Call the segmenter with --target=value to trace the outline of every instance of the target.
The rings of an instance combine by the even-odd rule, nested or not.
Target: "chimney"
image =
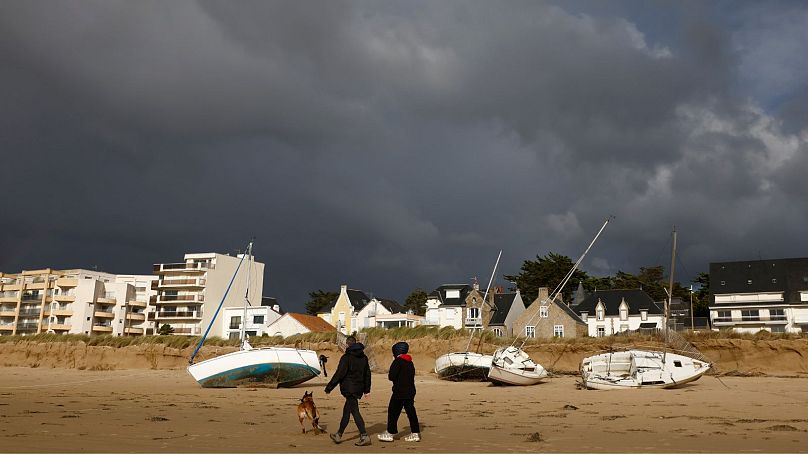
[[[539,290],[538,297],[539,301],[549,299],[549,288],[545,287],[540,287]]]

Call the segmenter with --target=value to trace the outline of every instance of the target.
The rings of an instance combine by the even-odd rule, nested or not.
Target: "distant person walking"
[[[379,441],[390,442],[394,440],[393,435],[398,432],[397,425],[402,409],[406,412],[410,424],[411,434],[404,437],[404,441],[420,442],[420,427],[414,403],[416,392],[414,379],[415,375],[415,368],[411,357],[408,353],[409,345],[405,342],[397,342],[392,348],[394,359],[389,369],[388,378],[392,383],[392,393],[388,407],[388,415],[387,430],[378,436]]]
[[[321,369],[323,373],[326,378],[328,377],[326,367],[326,365],[328,357],[323,354],[322,354],[320,355],[319,356],[319,362]]]
[[[364,344],[356,342],[355,336],[349,336],[346,340],[347,347],[345,352],[341,357],[337,368],[325,389],[327,395],[339,384],[341,393],[345,398],[342,418],[337,432],[330,434],[330,438],[337,444],[341,443],[343,434],[352,415],[361,436],[355,446],[366,446],[371,445],[371,440],[367,433],[363,419],[359,411],[358,399],[369,396],[371,384],[371,374],[368,359],[364,352]]]

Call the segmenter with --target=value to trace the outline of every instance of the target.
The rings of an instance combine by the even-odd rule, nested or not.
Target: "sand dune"
[[[87,370],[170,369],[184,368],[191,353],[191,348],[181,349],[173,348],[160,344],[143,344],[119,348],[102,346],[89,346],[82,342],[61,342],[45,343],[21,341],[0,343],[0,366],[13,367],[67,368]],[[741,339],[709,339],[694,343],[697,348],[715,363],[719,372],[743,375],[758,375],[787,376],[808,374],[808,338],[759,340]],[[575,374],[582,358],[600,351],[608,345],[604,341],[588,343],[549,342],[527,345],[526,350],[533,359],[557,374]],[[418,372],[423,375],[431,373],[435,358],[450,351],[465,351],[468,340],[461,338],[449,340],[429,338],[410,339],[411,351],[415,355]],[[384,371],[394,339],[381,339],[372,342],[367,349],[378,359],[379,371]],[[301,345],[327,355],[335,362],[339,355],[334,345],[326,341]],[[205,347],[200,352],[199,360],[233,351],[233,347]],[[482,352],[493,352],[498,346],[484,343],[481,347]]]

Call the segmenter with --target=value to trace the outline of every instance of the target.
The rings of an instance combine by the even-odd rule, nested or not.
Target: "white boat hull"
[[[483,355],[478,353],[468,352],[456,352],[443,355],[436,359],[436,364],[435,371],[439,378],[455,381],[472,380],[485,381],[489,371],[491,367],[492,355]]]
[[[242,385],[272,385],[280,387],[288,387],[297,385],[320,375],[319,361],[316,352],[309,350],[301,350],[290,348],[271,347],[242,350],[213,358],[191,365],[187,369],[193,378],[203,387],[236,387]]]
[[[697,380],[711,368],[711,364],[682,355],[655,351],[637,350],[604,353],[585,358],[581,364],[581,374],[583,385],[589,389],[632,389],[675,388]]]
[[[542,366],[536,363],[522,350],[516,347],[499,348],[493,356],[492,365],[488,375],[488,379],[496,384],[523,386],[528,386],[537,384],[547,377],[547,372]]]

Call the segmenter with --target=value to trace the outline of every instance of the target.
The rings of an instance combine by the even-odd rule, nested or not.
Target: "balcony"
[[[157,281],[157,286],[159,289],[172,288],[204,288],[207,279],[201,278],[187,278],[185,279],[165,279]]]
[[[155,264],[153,268],[153,273],[182,273],[203,272],[210,269],[215,269],[215,265],[208,263],[184,263],[160,264]]]
[[[145,332],[143,328],[138,328],[128,327],[124,329],[126,335],[127,334],[132,334],[141,335]]]
[[[175,328],[174,330],[174,334],[177,335],[200,335],[201,333],[201,328],[197,327],[192,327],[194,328]]]
[[[14,329],[15,324],[11,323],[5,323],[7,324],[0,323],[0,331],[13,331]]]
[[[187,294],[185,295],[161,295],[155,298],[154,304],[168,304],[175,303],[173,304],[196,303],[200,303],[200,304],[204,302],[204,295],[198,294]]]
[[[62,331],[69,330],[71,329],[71,325],[67,324],[56,324],[52,323],[46,328],[56,331]]]
[[[78,279],[74,278],[60,278],[56,280],[56,285],[60,287],[76,287],[78,283]]]
[[[8,296],[0,295],[0,303],[5,302],[11,302],[16,303],[17,301],[17,296]]]
[[[4,309],[0,309],[0,317],[15,317],[16,315],[16,309],[14,308],[9,309],[3,308]]]
[[[147,302],[143,301],[132,300],[127,302],[128,306],[131,307],[147,308]]]
[[[127,320],[140,321],[145,321],[146,319],[146,315],[142,313],[129,313],[125,316]]]
[[[113,295],[107,294],[102,297],[98,297],[97,300],[98,303],[111,304],[116,304],[117,300],[116,299]]]
[[[36,316],[38,317],[41,313],[42,312],[40,308],[32,308],[28,309],[22,309],[18,312],[21,317],[24,316]]]
[[[477,326],[482,326],[482,321],[481,317],[467,317],[465,320],[465,326],[469,327],[474,326],[479,327]]]
[[[111,325],[105,325],[101,324],[103,325],[93,325],[92,330],[93,331],[106,333],[110,333],[114,330],[113,329]]]
[[[93,315],[97,318],[114,318],[114,314],[112,312],[100,311],[95,311]]]
[[[160,312],[151,313],[150,316],[150,320],[181,319],[201,319],[201,312],[193,311],[158,311]]]
[[[788,324],[787,316],[745,316],[741,317],[717,317],[712,320],[715,325],[730,325],[741,324],[739,325],[747,324],[751,325],[760,324]]]
[[[75,294],[57,294],[59,295],[54,295],[53,298],[55,301],[64,302],[74,302],[75,300]]]

